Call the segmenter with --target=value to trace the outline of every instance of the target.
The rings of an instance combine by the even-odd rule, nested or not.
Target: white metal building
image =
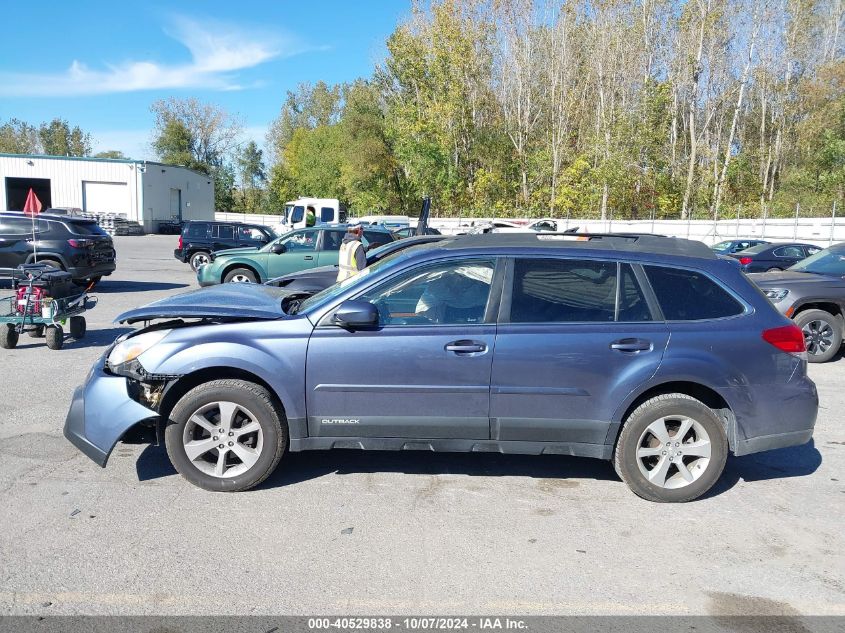
[[[44,207],[76,207],[90,213],[111,212],[125,215],[126,219],[141,223],[147,232],[156,232],[159,222],[177,218],[183,220],[214,220],[214,185],[210,177],[186,168],[147,161],[30,155],[0,154],[0,210],[22,210],[28,191],[32,188]]]

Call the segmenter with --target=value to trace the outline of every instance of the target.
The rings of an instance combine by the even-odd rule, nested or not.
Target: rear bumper
[[[76,267],[68,267],[67,271],[72,275],[75,280],[85,279],[89,279],[94,277],[107,276],[111,275],[116,269],[116,261],[105,261],[92,266]]]
[[[778,387],[777,392],[770,392],[756,399],[752,398],[738,398],[734,401],[739,403],[734,412],[737,419],[731,444],[734,454],[738,456],[785,447],[803,444],[811,440],[818,413],[818,397],[815,384],[807,376]]]
[[[181,262],[186,264],[188,260],[182,249],[174,249],[173,253],[175,258]]]
[[[64,436],[82,452],[100,466],[104,467],[113,448],[126,431],[142,421],[157,417],[157,413],[132,400],[127,393],[127,378],[106,374],[103,369],[104,358],[101,357],[94,365],[85,384],[76,389],[65,421]]]

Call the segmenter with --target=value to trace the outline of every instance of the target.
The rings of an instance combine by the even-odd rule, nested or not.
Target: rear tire
[[[72,316],[69,320],[69,332],[71,337],[77,340],[84,338],[87,330],[87,326],[85,318],[81,316]]]
[[[0,324],[0,348],[7,349],[14,349],[17,345],[19,339],[19,335],[13,324]]]
[[[46,327],[46,344],[49,349],[54,350],[58,350],[62,349],[64,342],[64,336],[63,327],[56,325],[51,325]]]
[[[43,325],[36,325],[31,329],[27,331],[29,338],[40,338],[44,336],[45,326]]]
[[[808,362],[815,363],[829,362],[838,352],[843,341],[842,324],[837,317],[823,310],[812,309],[801,312],[795,316],[794,321],[803,331],[807,348]]]
[[[782,269],[777,267],[772,267],[768,269],[767,272],[778,272],[782,271]]]
[[[657,396],[648,400],[633,411],[624,423],[614,453],[614,464],[616,471],[634,493],[647,500],[658,502],[685,502],[698,498],[709,490],[723,473],[728,451],[728,443],[724,426],[714,412],[700,401],[681,393],[674,393]]]
[[[43,264],[60,270],[64,270],[64,268],[61,263],[61,262],[55,259],[49,258],[39,258],[36,263]]]
[[[171,410],[165,434],[165,444],[172,464],[183,477],[198,487],[212,491],[243,491],[260,484],[275,470],[288,444],[288,427],[284,414],[277,406],[268,390],[254,383],[242,380],[224,379],[202,384],[185,394]]]
[[[246,268],[235,268],[226,274],[224,278],[224,283],[257,283],[257,278],[254,272]]]
[[[191,255],[189,261],[190,265],[195,272],[202,265],[206,264],[210,262],[210,257],[208,252],[202,251],[198,251]]]

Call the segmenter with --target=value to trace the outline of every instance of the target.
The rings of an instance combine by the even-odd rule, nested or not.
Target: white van
[[[306,207],[314,206],[316,218],[316,224],[332,224],[345,223],[347,219],[346,209],[340,203],[338,199],[328,199],[304,197],[293,201],[286,202],[284,214],[280,223],[274,227],[275,232],[280,235],[289,231],[306,227]]]

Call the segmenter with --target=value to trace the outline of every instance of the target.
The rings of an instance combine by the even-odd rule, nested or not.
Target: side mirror
[[[333,317],[334,322],[340,326],[349,329],[372,327],[377,326],[379,322],[379,315],[377,307],[370,302],[358,300],[349,300],[342,303],[338,308]]]
[[[287,250],[286,245],[282,243],[277,243],[273,244],[272,249],[271,249],[274,254],[282,254],[286,252]]]

